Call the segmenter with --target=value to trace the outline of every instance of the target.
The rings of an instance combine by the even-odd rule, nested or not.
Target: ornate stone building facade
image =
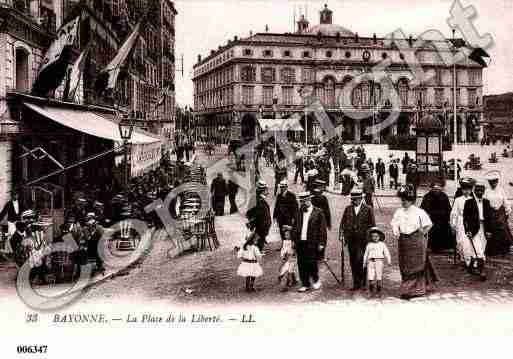
[[[0,126],[0,163],[5,170],[0,173],[0,203],[5,203],[13,186],[13,180],[19,186],[28,180],[26,165],[19,159],[25,148],[40,142],[47,143],[46,150],[62,163],[67,164],[80,159],[90,150],[97,150],[96,142],[91,140],[91,148],[87,148],[86,134],[60,135],[56,132],[43,134],[28,130],[25,125],[36,118],[38,114],[28,111],[22,104],[30,98],[29,94],[46,51],[55,37],[57,28],[80,15],[79,35],[75,44],[74,55],[75,60],[87,45],[91,46],[74,102],[79,105],[74,109],[86,112],[96,106],[111,117],[112,102],[98,96],[94,90],[94,84],[99,71],[111,61],[126,37],[141,17],[148,12],[149,20],[142,33],[127,67],[118,78],[119,102],[121,109],[134,114],[139,120],[140,127],[167,138],[172,137],[175,112],[175,89],[174,85],[175,65],[174,51],[175,43],[175,19],[177,12],[171,0],[156,0],[149,2],[145,0],[0,0]],[[53,105],[70,108],[76,106],[62,100],[63,85],[47,101]],[[167,91],[162,105],[155,109],[165,88]],[[62,185],[61,177],[57,182]]]
[[[446,128],[447,134],[453,133],[452,107],[453,99],[453,67],[445,63],[439,49],[444,46],[447,52],[455,51],[453,41],[440,38],[441,47],[433,41],[423,42],[410,36],[392,42],[376,36],[363,37],[333,22],[333,12],[326,6],[320,13],[320,23],[312,27],[303,15],[297,23],[296,33],[258,33],[242,39],[235,37],[204,58],[198,55],[198,61],[194,67],[194,103],[197,125],[203,134],[212,134],[221,126],[231,125],[233,137],[252,138],[258,117],[276,117],[301,116],[302,126],[307,115],[308,137],[312,139],[321,133],[315,115],[304,109],[307,101],[301,96],[306,92],[313,93],[321,102],[335,126],[343,126],[343,136],[346,141],[365,142],[384,142],[391,136],[407,136],[413,134],[414,125],[418,117],[430,112],[438,116]],[[456,67],[458,113],[457,124],[459,141],[477,141],[479,130],[477,126],[482,116],[482,67],[468,58]],[[378,123],[388,116],[391,104],[389,96],[382,90],[379,81],[359,81],[358,85],[354,87],[355,80],[363,74],[372,72],[373,68],[386,61],[391,61],[385,70],[393,83],[394,91],[400,100],[398,120],[391,126],[386,127],[378,134],[372,135],[368,129],[374,123]],[[413,69],[407,63],[420,63],[425,75],[424,80],[416,83]],[[398,42],[407,45],[397,47]]]

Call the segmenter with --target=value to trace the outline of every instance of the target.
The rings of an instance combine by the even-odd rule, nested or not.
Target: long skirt
[[[491,221],[490,225],[491,233],[491,238],[489,238],[486,249],[486,255],[491,256],[507,254],[511,245],[513,245],[513,240],[511,232],[509,226],[504,206],[502,206],[497,210],[492,209]]]
[[[427,240],[424,235],[420,231],[416,231],[410,234],[401,234],[398,242],[399,252],[399,263],[402,280],[400,288],[400,293],[402,298],[411,298],[425,295],[431,288],[432,284],[438,281],[438,277],[427,253]]]

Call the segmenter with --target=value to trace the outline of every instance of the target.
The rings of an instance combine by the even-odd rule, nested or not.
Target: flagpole
[[[456,101],[457,99],[456,92],[457,88],[456,69],[456,53],[453,58],[453,118],[454,134],[453,132],[454,140],[454,146],[453,150],[454,156],[454,177],[455,185],[457,186],[458,177],[457,170],[457,160],[456,156],[457,150],[457,144],[458,140],[457,135],[457,105]],[[452,29],[453,41],[455,38],[455,29]],[[454,43],[453,44],[455,47]]]

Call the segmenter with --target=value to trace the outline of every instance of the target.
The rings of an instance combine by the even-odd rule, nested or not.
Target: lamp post
[[[133,131],[134,125],[133,120],[126,115],[118,124],[119,128],[120,136],[123,141],[124,151],[124,174],[123,178],[125,191],[128,191],[128,184],[130,173],[129,175],[128,156],[129,140],[131,139]]]
[[[278,97],[275,93],[272,100],[273,102],[273,119],[276,120],[277,116],[277,111]],[[275,145],[275,151],[276,155],[278,155],[277,138],[277,132],[275,131],[274,139]],[[276,126],[275,127],[276,129]]]

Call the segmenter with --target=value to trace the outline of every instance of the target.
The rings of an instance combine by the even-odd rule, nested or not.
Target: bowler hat
[[[351,198],[362,198],[363,196],[363,191],[361,189],[357,188],[353,190],[352,190],[350,194]]]
[[[311,198],[311,192],[307,191],[303,192],[302,192],[298,194],[298,199],[301,200],[306,200]]]

